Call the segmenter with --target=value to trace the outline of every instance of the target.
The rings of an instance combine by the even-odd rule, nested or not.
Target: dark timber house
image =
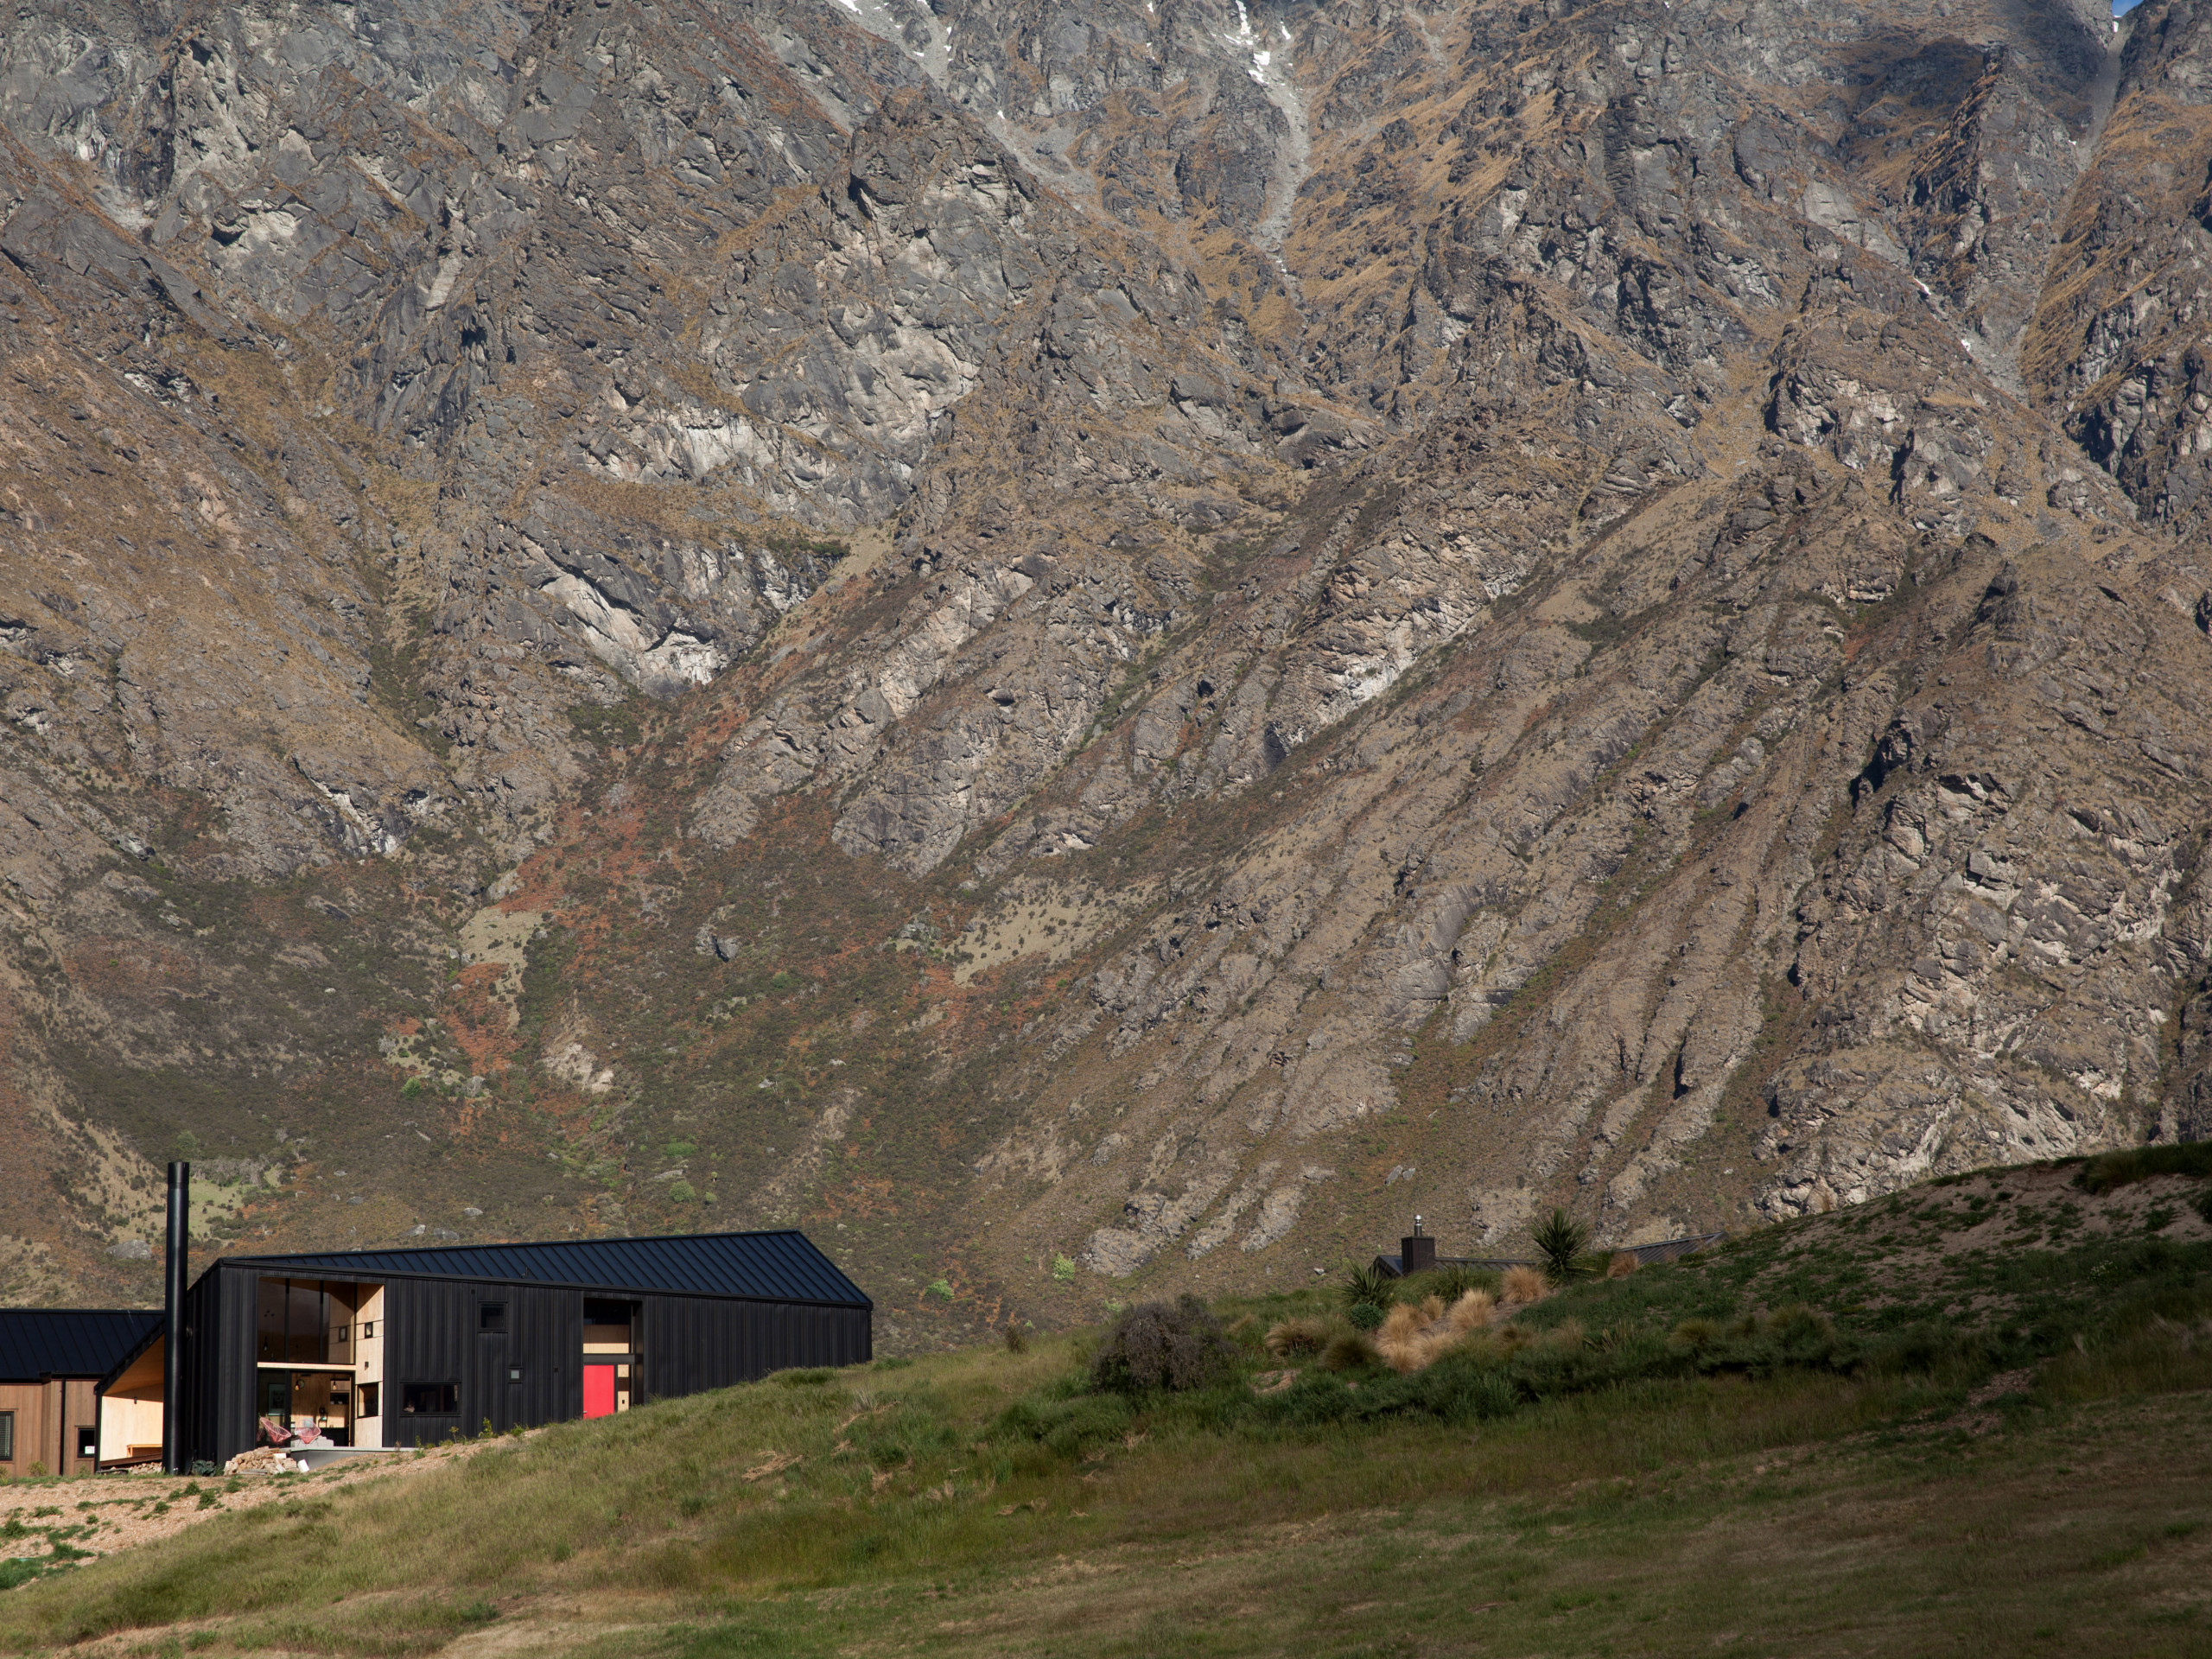
[[[36,1470],[67,1476],[89,1471],[96,1461],[97,1385],[112,1367],[159,1329],[162,1315],[154,1310],[0,1309],[0,1476],[20,1477]],[[158,1420],[151,1437],[157,1454],[160,1437]]]
[[[872,1358],[872,1302],[818,1249],[796,1230],[219,1258],[186,1293],[175,1464],[221,1463],[251,1446],[290,1435],[351,1447],[393,1447],[625,1410],[646,1400],[731,1385],[784,1368],[847,1365]],[[149,1416],[158,1425],[164,1400],[165,1335],[156,1324],[100,1382],[102,1459],[121,1460]]]

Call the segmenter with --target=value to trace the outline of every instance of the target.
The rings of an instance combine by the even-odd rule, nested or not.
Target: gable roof
[[[50,1377],[100,1377],[160,1326],[163,1316],[159,1310],[0,1309],[0,1382],[34,1382]]]
[[[685,1294],[873,1309],[873,1302],[804,1235],[796,1230],[560,1241],[223,1258],[227,1264],[280,1268],[290,1274],[355,1278],[410,1276],[535,1283],[585,1289]]]

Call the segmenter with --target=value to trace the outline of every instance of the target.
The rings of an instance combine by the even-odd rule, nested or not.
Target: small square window
[[[480,1305],[480,1333],[503,1333],[505,1330],[505,1304],[502,1302],[486,1302]]]
[[[511,1365],[508,1369],[508,1380],[510,1383],[519,1383],[523,1379],[522,1367]]]
[[[376,1335],[375,1321],[363,1321],[360,1329],[360,1336],[365,1340],[372,1339]]]
[[[92,1426],[79,1426],[77,1430],[77,1457],[80,1459],[96,1459],[98,1456],[98,1429]]]

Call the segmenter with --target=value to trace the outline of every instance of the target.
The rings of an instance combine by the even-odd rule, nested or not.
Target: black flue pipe
[[[183,1344],[184,1306],[188,1280],[189,1163],[178,1161],[168,1166],[164,1379],[162,1424],[162,1467],[170,1474],[185,1474],[185,1440],[182,1429]]]

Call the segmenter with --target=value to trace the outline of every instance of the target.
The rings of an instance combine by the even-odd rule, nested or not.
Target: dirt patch
[[[153,1470],[111,1472],[75,1478],[17,1481],[0,1486],[0,1535],[22,1528],[25,1536],[0,1539],[0,1560],[42,1560],[59,1544],[97,1559],[175,1534],[203,1519],[305,1496],[327,1496],[333,1490],[429,1472],[466,1459],[495,1442],[477,1441],[353,1459],[311,1474],[243,1474],[235,1491],[221,1476],[180,1481]]]

